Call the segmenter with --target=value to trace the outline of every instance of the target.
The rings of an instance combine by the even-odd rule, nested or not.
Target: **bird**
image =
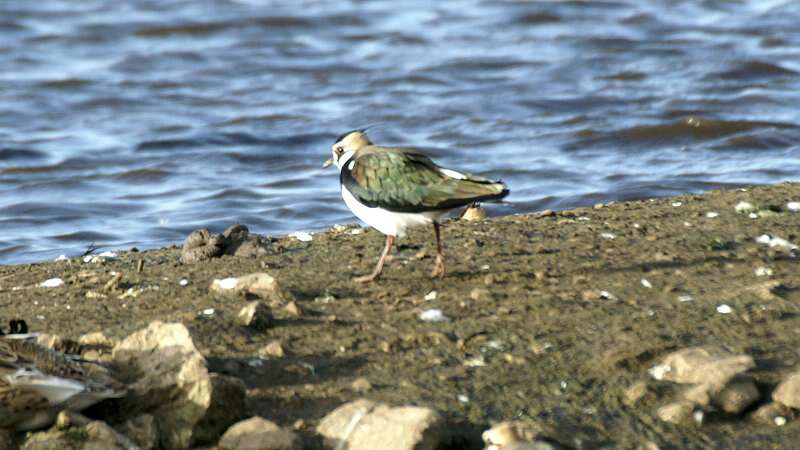
[[[440,167],[424,154],[414,149],[381,147],[373,144],[367,135],[365,128],[346,132],[337,138],[331,148],[332,155],[323,165],[323,169],[335,164],[339,171],[341,195],[348,208],[362,221],[386,235],[385,246],[372,274],[356,277],[354,281],[363,283],[375,280],[381,276],[385,260],[396,239],[404,237],[408,228],[433,224],[437,252],[432,277],[442,277],[446,274],[441,240],[439,219],[451,210],[475,203],[503,199],[510,191],[504,183],[459,171]]]
[[[106,368],[99,364],[61,353],[37,343],[35,334],[28,334],[27,324],[20,320],[11,320],[10,325],[11,334],[4,334],[0,329],[0,429],[16,431],[29,431],[43,428],[52,424],[61,410],[80,411],[104,399],[122,397],[125,393],[124,387],[112,377]]]

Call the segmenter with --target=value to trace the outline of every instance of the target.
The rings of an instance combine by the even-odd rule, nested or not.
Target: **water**
[[[533,1],[200,1],[0,0],[0,263],[15,263],[78,254],[92,242],[112,248],[152,247],[181,242],[191,230],[205,226],[216,232],[237,221],[265,234],[324,229],[332,224],[355,221],[339,198],[336,173],[320,169],[336,136],[349,129],[382,122],[370,135],[376,143],[423,147],[442,164],[505,180],[512,190],[508,203],[493,207],[492,214],[502,214],[591,204],[600,201],[663,196],[729,186],[797,179],[800,174],[800,1],[754,0],[537,2]]]

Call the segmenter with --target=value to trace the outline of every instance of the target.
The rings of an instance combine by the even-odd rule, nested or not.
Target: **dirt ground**
[[[656,408],[669,402],[682,387],[650,378],[647,371],[671,350],[710,343],[754,356],[758,367],[752,372],[765,399],[784,375],[798,368],[800,357],[800,276],[798,258],[755,242],[758,236],[766,233],[800,243],[800,212],[787,211],[786,202],[800,201],[800,183],[644,201],[626,202],[553,213],[500,217],[477,222],[449,221],[443,229],[448,275],[443,279],[430,279],[434,250],[432,229],[414,230],[387,264],[384,278],[367,286],[353,283],[351,277],[370,272],[383,245],[383,235],[371,229],[353,235],[350,229],[315,234],[309,243],[288,236],[275,239],[267,256],[256,258],[223,257],[191,265],[181,264],[179,247],[143,252],[129,251],[102,264],[67,261],[0,267],[0,321],[24,317],[34,330],[69,337],[100,330],[119,339],[157,319],[186,323],[212,370],[242,377],[248,386],[248,412],[300,430],[307,448],[320,447],[312,430],[321,417],[340,404],[362,396],[391,403],[431,406],[446,416],[453,427],[450,448],[481,449],[480,432],[496,421],[531,418],[554,427],[557,441],[574,448],[643,448],[649,441],[662,449],[719,448],[799,448],[800,420],[791,420],[782,427],[756,422],[746,413],[738,418],[710,413],[703,424],[671,425],[655,417]],[[277,324],[263,333],[238,326],[235,316],[247,300],[215,296],[208,288],[213,279],[268,271],[296,298],[302,314],[296,316],[273,304]],[[648,382],[648,394],[633,406],[623,404],[624,390],[639,380]],[[122,272],[122,290],[100,297],[86,292],[101,293],[112,272]],[[288,354],[257,361],[260,349],[278,339]],[[423,310],[440,309],[450,320],[426,323],[418,317]],[[760,208],[757,219],[734,209],[741,200]],[[63,278],[66,286],[48,289],[37,285],[53,276]],[[352,382],[363,376],[372,388],[358,393]],[[765,294],[764,285],[775,280],[781,285]],[[756,276],[760,267],[770,268],[773,275]],[[733,310],[726,315],[716,311],[724,303]],[[139,295],[123,297],[127,287]],[[138,260],[145,261],[142,272],[136,270]]]

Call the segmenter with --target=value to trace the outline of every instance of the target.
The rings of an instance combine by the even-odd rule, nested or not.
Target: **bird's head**
[[[339,168],[358,150],[372,144],[367,135],[366,130],[362,129],[347,132],[340,136],[335,142],[332,147],[332,156],[324,163],[323,168],[327,167],[334,164]]]

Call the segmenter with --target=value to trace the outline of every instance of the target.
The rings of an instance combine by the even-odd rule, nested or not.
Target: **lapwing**
[[[372,274],[354,278],[358,282],[370,282],[381,275],[385,260],[396,239],[404,236],[408,228],[432,224],[436,240],[437,254],[431,277],[444,277],[445,267],[440,235],[439,219],[451,210],[475,203],[502,199],[510,192],[504,183],[473,175],[440,167],[424,154],[412,149],[382,147],[373,145],[364,129],[347,132],[340,136],[332,146],[332,157],[325,162],[323,168],[335,164],[340,170],[341,195],[348,208],[362,221],[386,235],[385,247]]]
[[[60,410],[80,411],[104,399],[122,397],[125,392],[121,384],[112,377],[106,368],[97,363],[82,360],[53,350],[37,343],[35,334],[27,334],[27,326],[24,321],[11,321],[11,334],[3,334],[0,329],[0,429],[27,431],[46,427],[52,424]]]

